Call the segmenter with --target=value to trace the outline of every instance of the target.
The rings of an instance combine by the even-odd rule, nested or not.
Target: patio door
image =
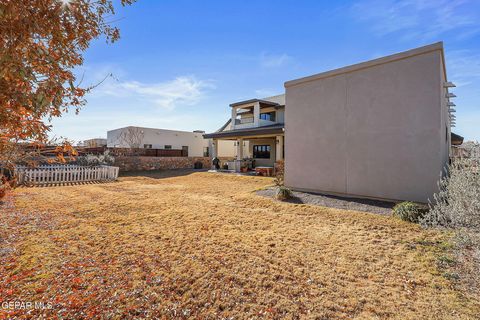
[[[182,156],[188,157],[188,146],[182,146]]]

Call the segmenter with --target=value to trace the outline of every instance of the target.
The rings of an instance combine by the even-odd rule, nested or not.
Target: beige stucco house
[[[184,150],[188,156],[197,157],[210,156],[211,145],[212,141],[203,138],[204,131],[199,130],[191,132],[187,131],[172,130],[155,128],[150,128],[130,126],[107,131],[107,147],[112,148],[135,148],[158,149],[171,149]],[[226,141],[221,143],[222,149],[222,156],[229,157],[234,157],[234,149],[233,142]]]
[[[207,139],[212,139],[212,157],[220,157],[223,149],[222,143],[226,141],[233,141],[235,148],[236,146],[235,160],[229,163],[229,169],[239,171],[241,167],[247,164],[258,167],[260,166],[273,167],[276,161],[284,159],[284,129],[285,107],[285,94],[261,99],[253,99],[230,104],[231,112],[231,118],[218,131],[203,135]]]
[[[103,138],[95,138],[91,139],[88,139],[83,141],[83,146],[88,147],[99,147],[106,146],[107,144],[107,139]]]
[[[447,80],[443,43],[439,42],[428,46],[286,82],[284,95],[269,98],[249,100],[231,104],[232,113],[231,120],[217,132],[204,135],[217,145],[219,140],[234,140],[237,148],[237,162],[241,162],[243,158],[254,157],[259,164],[273,166],[274,162],[285,157],[285,184],[292,189],[360,197],[426,202],[438,190],[437,182],[449,160],[451,141],[451,128],[454,124],[454,103],[450,100],[456,96],[448,90],[455,86]],[[268,159],[262,151],[269,149]]]

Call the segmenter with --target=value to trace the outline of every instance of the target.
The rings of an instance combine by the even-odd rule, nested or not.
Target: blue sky
[[[285,81],[356,63],[439,41],[444,41],[449,80],[456,82],[457,127],[453,130],[471,140],[480,140],[480,0],[409,0],[405,1],[381,0],[347,1],[257,0],[231,1],[159,0],[140,0],[131,6],[119,9],[115,24],[121,29],[121,40],[109,46],[103,40],[95,41],[85,54],[85,65],[76,72],[84,75],[84,84],[95,84],[109,74],[114,74],[87,96],[88,102],[79,115],[69,114],[53,122],[53,134],[77,140],[106,136],[107,130],[129,125],[184,130],[216,130],[229,118],[229,103],[255,97],[262,97],[282,93]]]

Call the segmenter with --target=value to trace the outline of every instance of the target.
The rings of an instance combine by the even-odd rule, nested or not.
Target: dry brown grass
[[[50,301],[53,305],[53,310],[34,311],[36,315],[59,315],[65,318],[193,317],[200,318],[240,318],[393,319],[471,319],[478,315],[479,305],[471,298],[458,292],[437,268],[436,256],[441,253],[446,236],[388,217],[371,214],[278,202],[255,195],[252,191],[272,183],[271,178],[243,177],[206,173],[194,173],[179,176],[125,177],[116,183],[63,187],[19,189],[15,192],[15,207],[23,213],[5,210],[0,230],[4,235],[3,242],[11,247],[10,253],[1,255],[0,300]]]

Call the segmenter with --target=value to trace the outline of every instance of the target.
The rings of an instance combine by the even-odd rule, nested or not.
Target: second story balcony
[[[230,105],[232,109],[231,126],[231,130],[267,126],[283,122],[284,106],[279,103],[272,101],[257,99],[253,99],[236,103]]]

